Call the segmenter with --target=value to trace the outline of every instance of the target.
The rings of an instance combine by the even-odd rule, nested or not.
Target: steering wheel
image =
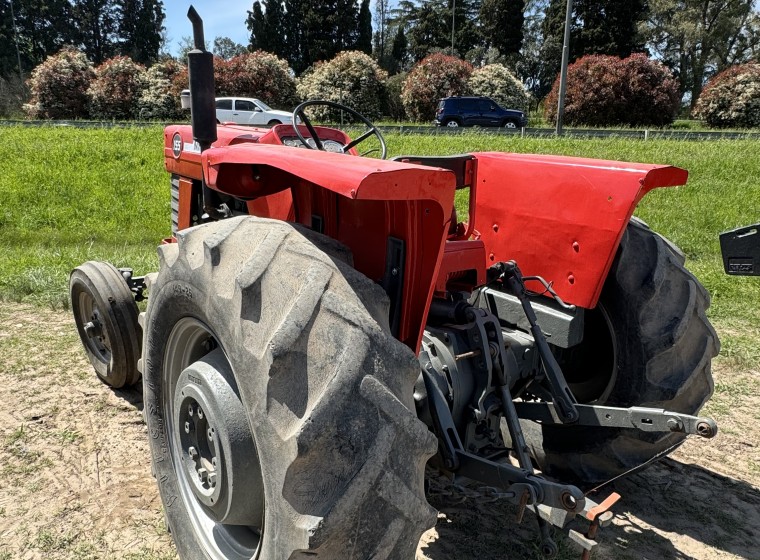
[[[367,126],[368,130],[349,143],[342,147],[342,152],[347,153],[353,148],[365,140],[374,135],[379,140],[381,147],[381,154],[380,159],[385,159],[387,155],[387,150],[385,141],[382,135],[376,126],[365,117],[356,111],[344,105],[330,101],[324,100],[313,100],[302,103],[295,108],[293,114],[292,124],[296,134],[303,145],[310,149],[315,149],[301,133],[297,124],[299,118],[304,126],[306,126],[317,149],[326,151],[323,142],[319,137],[314,127],[306,115],[304,111],[307,107],[318,106],[324,106],[339,110],[344,111],[355,117]]]

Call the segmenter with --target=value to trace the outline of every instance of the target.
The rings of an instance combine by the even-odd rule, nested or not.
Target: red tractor
[[[73,313],[87,352],[101,380],[116,388],[142,381],[154,472],[179,556],[184,559],[412,558],[421,533],[435,523],[436,513],[425,498],[426,469],[497,488],[500,496],[536,513],[544,555],[557,553],[548,529],[580,515],[592,521],[588,534],[570,533],[589,551],[597,528],[608,516],[582,490],[669,454],[689,433],[711,438],[717,431],[714,421],[694,416],[713,392],[710,364],[720,345],[705,315],[709,294],[684,267],[684,255],[631,214],[650,189],[684,184],[688,173],[675,167],[562,157],[494,153],[381,159],[358,156],[357,146],[372,136],[386,150],[380,131],[354,110],[325,101],[310,101],[295,108],[294,123],[267,128],[216,125],[212,57],[204,48],[202,22],[191,7],[196,49],[189,54],[193,126],[168,126],[164,132],[165,169],[171,174],[172,235],[159,246],[160,271],[140,277],[102,262],[87,262],[73,271],[70,282]],[[307,109],[314,106],[351,113],[369,127],[354,140],[338,129],[312,125]],[[469,215],[457,216],[454,201],[457,189],[469,189]],[[136,302],[148,296],[147,311],[139,314]]]

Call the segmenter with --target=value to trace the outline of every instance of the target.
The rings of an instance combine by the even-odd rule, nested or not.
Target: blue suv
[[[516,128],[527,127],[528,119],[524,112],[512,109],[504,109],[488,97],[448,97],[440,100],[436,112],[435,121],[436,125],[449,127],[472,126]]]

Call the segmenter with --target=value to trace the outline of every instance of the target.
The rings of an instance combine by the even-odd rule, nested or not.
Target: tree
[[[122,54],[141,64],[150,64],[158,60],[159,52],[162,42],[163,22],[165,18],[163,3],[159,0],[117,0],[117,19],[118,51]]]
[[[361,0],[361,3],[358,15],[358,37],[356,45],[356,49],[367,54],[372,54],[372,17],[370,9],[370,0]]]
[[[114,55],[116,48],[118,16],[117,6],[113,0],[77,0],[73,7],[73,15],[77,31],[78,42],[88,56],[95,64],[99,64]]]
[[[681,92],[688,94],[693,108],[701,92],[706,76],[718,72],[732,64],[746,62],[757,52],[760,39],[757,12],[753,11],[753,0],[650,0],[650,14],[646,24],[649,48],[673,70],[678,79]]]
[[[186,87],[187,69],[185,65],[174,59],[168,58],[151,66],[144,75],[143,87],[136,104],[136,116],[142,119],[173,120],[183,118],[184,114],[180,102],[180,91]],[[175,79],[183,74],[186,82],[179,87],[175,87]]]
[[[399,26],[393,40],[391,56],[395,64],[394,73],[400,70],[405,70],[408,58],[408,45],[403,26]]]
[[[523,39],[523,29],[525,4],[524,0],[483,0],[479,13],[483,37],[503,55],[518,55],[522,47]]]
[[[504,66],[500,64],[491,64],[475,69],[468,81],[468,87],[472,94],[491,98],[505,108],[527,111],[529,99],[522,83]]]
[[[404,25],[409,45],[409,51],[416,62],[433,52],[451,52],[452,12],[452,2],[448,0],[402,0],[393,12],[393,23]],[[479,44],[481,38],[475,23],[477,18],[479,4],[474,0],[457,0],[455,4],[454,23],[454,48],[457,53],[466,54]]]
[[[247,53],[234,57],[228,61],[220,60],[215,64],[215,78],[218,95],[232,95],[258,98],[266,103],[281,107],[294,107],[297,101],[295,80],[292,76],[286,61],[273,54],[259,50],[253,53]]]
[[[248,12],[248,16],[246,21],[246,25],[250,33],[249,48],[252,50],[262,49],[267,50],[267,43],[269,39],[267,31],[267,22],[260,1],[256,0],[252,6],[252,10]]]
[[[195,48],[194,42],[194,38],[191,36],[182,36],[178,43],[178,54],[177,56],[180,61],[186,62],[188,53]],[[205,40],[204,49],[208,51],[210,47],[209,46],[208,40]]]
[[[644,48],[637,28],[644,19],[646,11],[646,0],[574,0],[574,15],[575,21],[572,50],[573,60],[586,54],[605,54],[625,58],[636,52],[641,52]]]
[[[390,15],[390,0],[375,0],[375,9],[374,18],[376,31],[374,35],[374,57],[380,62],[381,67],[385,68],[387,52],[388,34],[388,26]]]
[[[677,83],[669,70],[662,63],[648,59],[645,54],[637,53],[625,59],[603,55],[587,55],[569,66],[565,110],[566,123],[596,126],[625,124],[631,126],[663,126],[672,122],[679,107],[679,97]],[[545,112],[548,120],[556,119],[559,78],[546,99]]]
[[[23,108],[31,118],[60,119],[86,117],[88,112],[88,100],[87,91],[95,75],[92,64],[83,53],[68,46],[55,55],[50,56],[32,71],[29,83],[32,95],[30,102]]]
[[[754,63],[731,66],[715,76],[708,82],[696,104],[693,115],[712,127],[760,127],[760,64]]]
[[[117,56],[106,61],[95,69],[95,78],[92,82],[87,92],[90,102],[90,115],[97,119],[114,119],[125,120],[138,116],[138,102],[142,91],[146,69],[141,65],[124,56]]]
[[[228,37],[222,36],[224,37],[215,37],[213,45],[213,53],[217,56],[223,59],[228,60],[236,56],[241,55],[247,52],[247,49],[242,45],[233,41],[233,40]]]
[[[420,61],[409,73],[404,83],[401,96],[407,115],[417,121],[431,121],[434,116],[435,108],[439,99],[445,97],[463,95],[469,93],[468,81],[473,71],[472,65],[466,61],[439,53],[435,53]]]
[[[306,99],[323,99],[343,104],[371,119],[380,116],[385,93],[384,82],[388,76],[369,55],[358,51],[346,51],[340,53],[330,61],[318,63],[298,83],[298,92],[300,97]],[[333,116],[328,109],[314,109],[317,118],[323,119]]]
[[[525,19],[523,27],[523,45],[515,67],[517,73],[535,99],[542,99],[550,89],[556,73],[546,76],[545,65],[554,61],[545,59],[542,51],[544,46],[544,37],[542,31],[544,16],[549,4],[548,0],[527,0],[525,12]],[[555,69],[559,67],[558,59]]]
[[[68,0],[13,0],[13,14],[15,18],[11,17],[10,0],[0,0],[0,76],[19,75],[18,59],[21,59],[21,71],[23,75],[42,62],[50,55],[56,53],[65,45],[75,43],[75,29],[72,23],[72,10]],[[16,38],[20,47],[18,55],[16,49]]]

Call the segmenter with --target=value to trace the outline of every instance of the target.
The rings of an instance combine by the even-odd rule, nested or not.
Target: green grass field
[[[28,128],[4,127],[5,139],[0,146],[4,169],[0,183],[0,300],[25,301],[66,308],[68,271],[85,260],[109,260],[117,266],[132,266],[138,274],[157,268],[156,245],[170,230],[169,180],[162,162],[162,134],[161,127],[83,130],[61,127]],[[760,221],[760,144],[753,140],[696,142],[665,140],[523,138],[491,135],[481,132],[450,137],[386,135],[391,154],[441,155],[490,150],[571,155],[596,158],[673,164],[690,170],[690,180],[685,187],[654,190],[641,204],[636,214],[683,249],[688,257],[687,264],[713,295],[711,318],[720,330],[724,357],[754,368],[760,364],[760,278],[727,277],[722,271],[717,234],[724,230]]]

